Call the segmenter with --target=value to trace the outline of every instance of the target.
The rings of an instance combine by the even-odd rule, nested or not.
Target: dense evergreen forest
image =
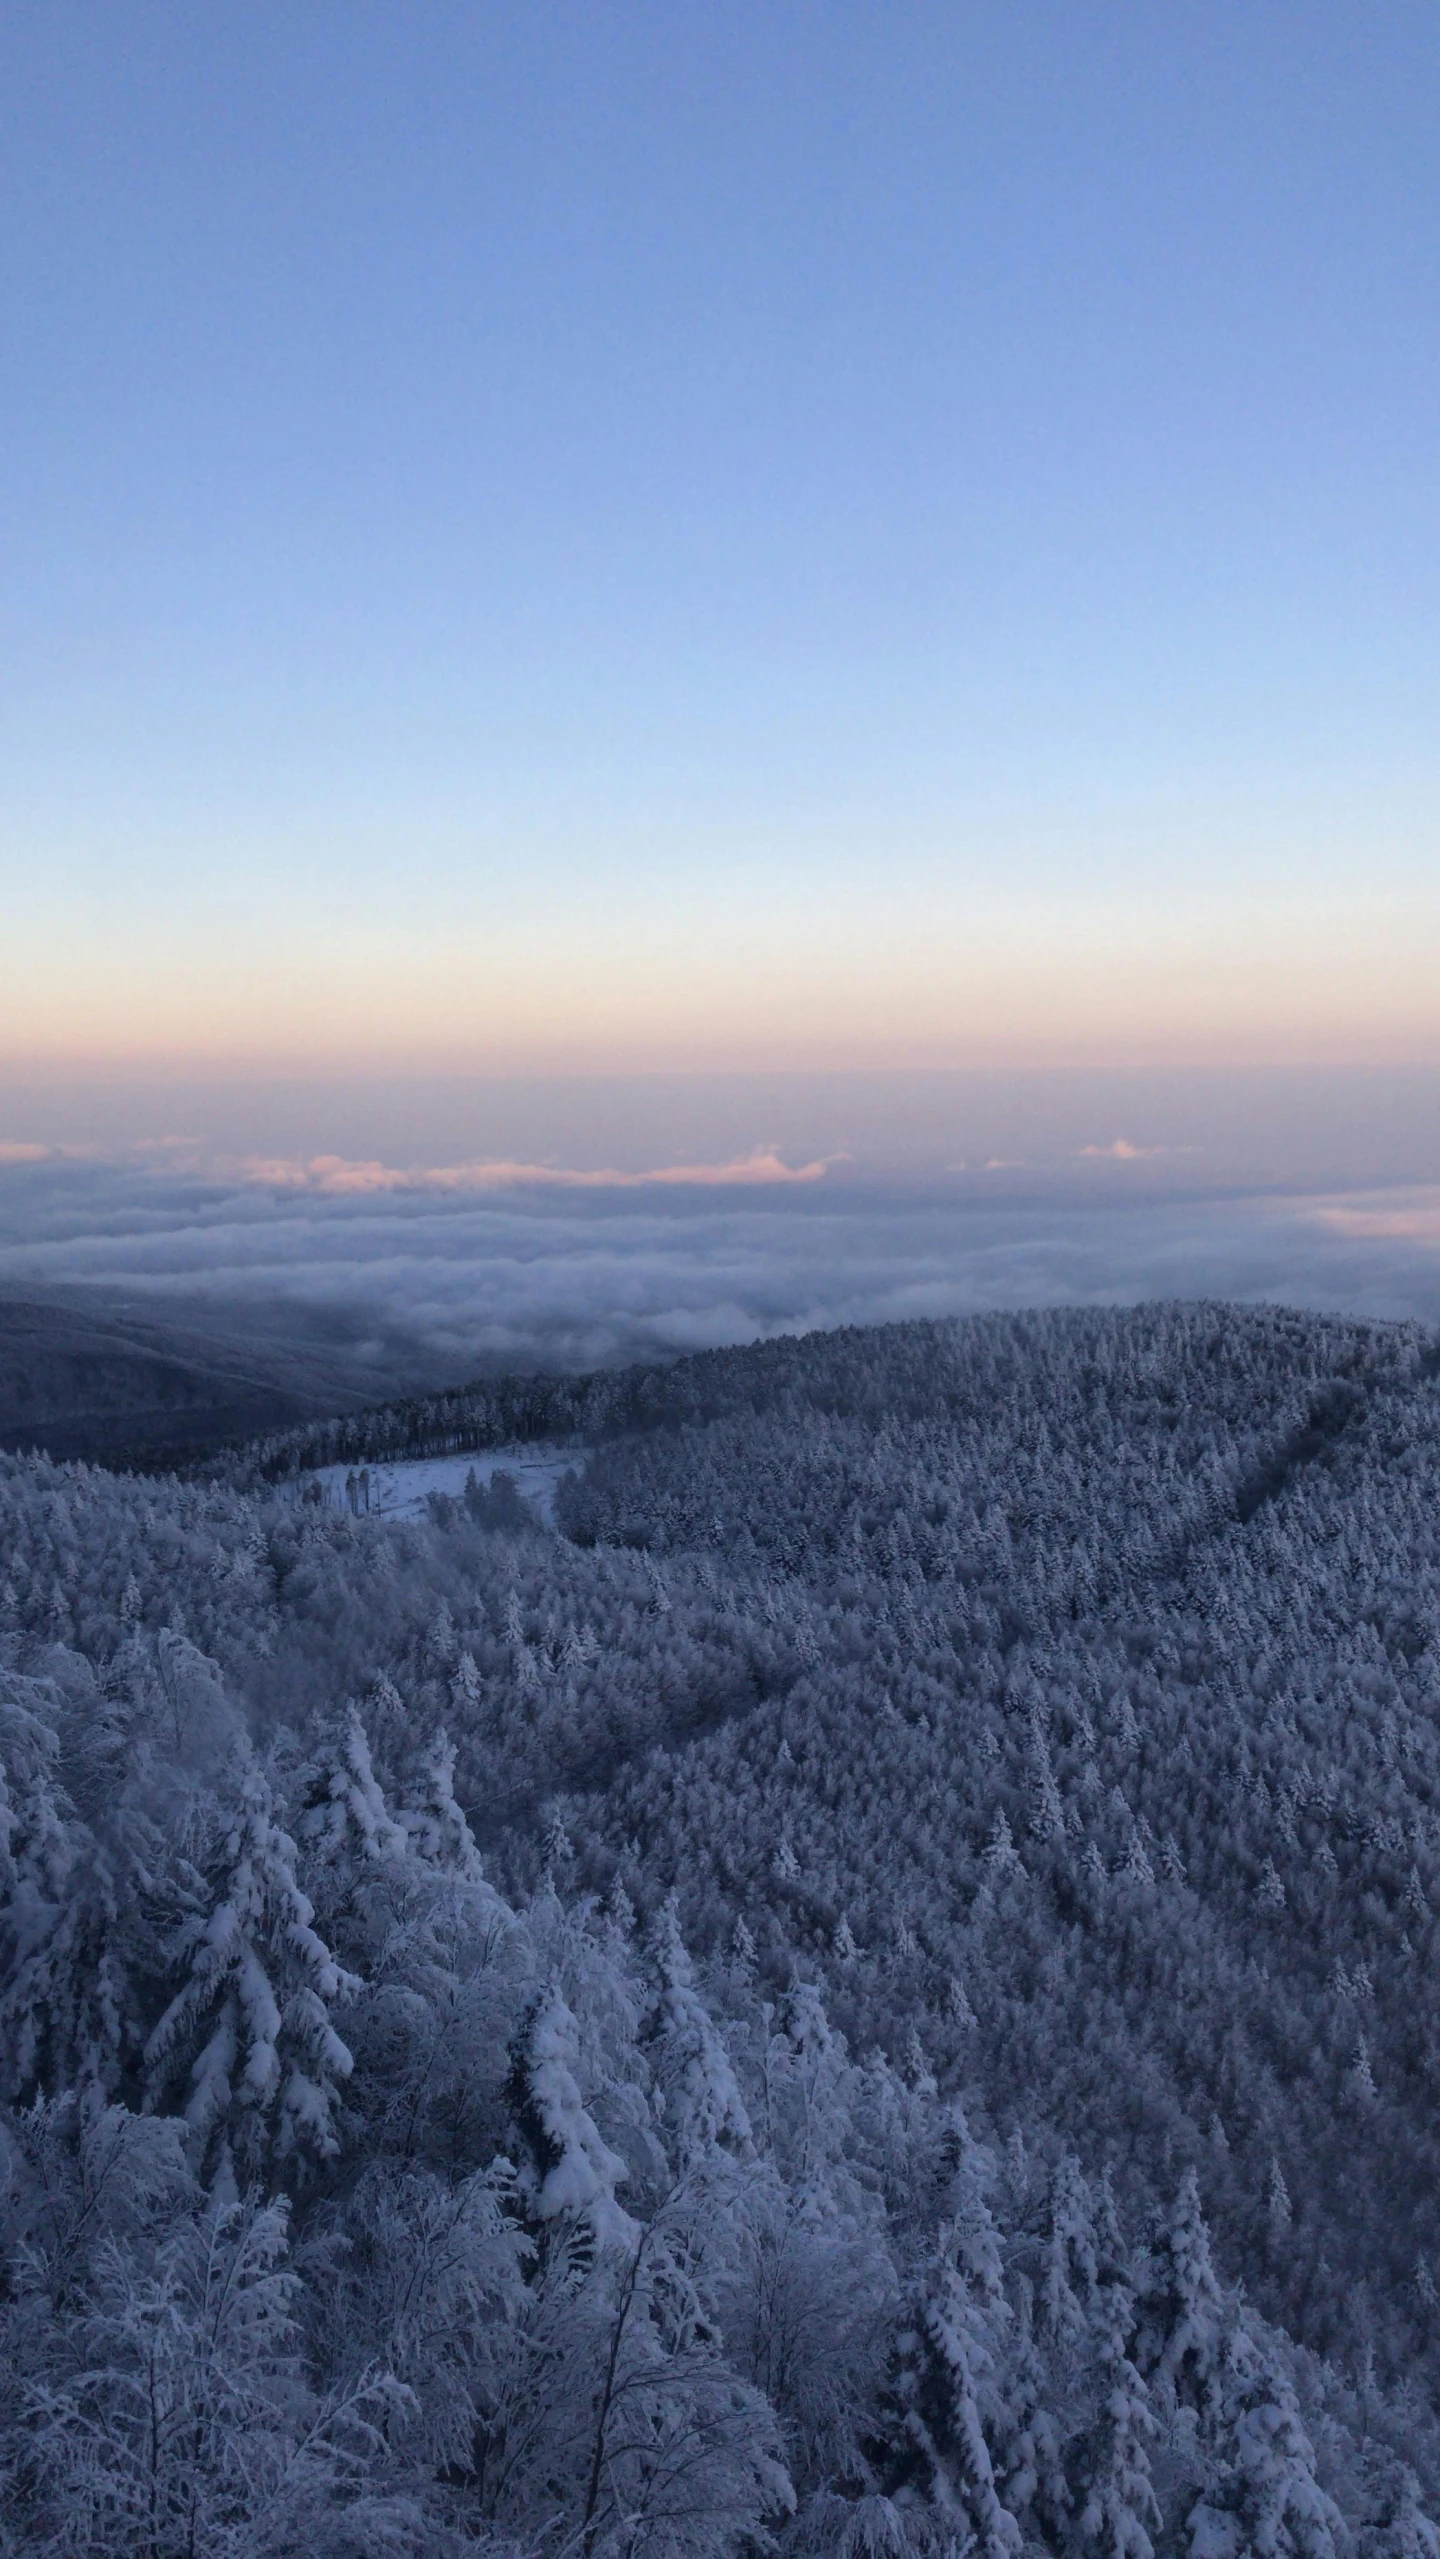
[[[591,1379],[504,1382],[281,1434],[183,1479],[0,1458],[0,2061],[4,2061],[0,2549],[88,2559],[479,2552],[491,2559],[631,2559],[775,2552],[1097,2559],[1440,2559],[1440,1704],[1440,1351],[1417,1329],[1207,1305],[1006,1317],[825,1334]],[[527,1436],[574,1445],[551,1530],[500,1480],[399,1527],[304,1498],[311,1468],[500,1446]]]

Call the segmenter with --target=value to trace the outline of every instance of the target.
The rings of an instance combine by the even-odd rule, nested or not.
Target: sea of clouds
[[[1005,1158],[894,1169],[764,1144],[704,1162],[541,1164],[513,1156],[393,1163],[376,1154],[223,1155],[194,1140],[95,1145],[12,1137],[0,1144],[0,1288],[12,1293],[91,1292],[179,1320],[265,1328],[368,1355],[386,1385],[503,1367],[584,1367],[831,1326],[1010,1307],[1227,1297],[1440,1323],[1440,1185],[1416,1182],[1315,1191],[1197,1180],[1185,1154],[1123,1135],[1092,1139],[1048,1167]]]

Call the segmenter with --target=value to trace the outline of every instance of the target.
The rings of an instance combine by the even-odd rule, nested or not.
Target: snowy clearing
[[[304,1498],[309,1487],[319,1484],[324,1505],[341,1513],[350,1510],[400,1523],[425,1519],[429,1496],[439,1493],[459,1500],[472,1471],[482,1487],[501,1471],[511,1476],[521,1497],[546,1525],[553,1525],[554,1498],[561,1476],[584,1465],[585,1451],[572,1447],[533,1444],[494,1450],[467,1452],[452,1456],[371,1464],[367,1469],[337,1463],[303,1476],[293,1488],[293,1498]]]

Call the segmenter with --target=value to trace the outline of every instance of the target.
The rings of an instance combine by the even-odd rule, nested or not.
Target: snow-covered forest
[[[98,2559],[477,2551],[501,2559],[781,2552],[1096,2559],[1440,2559],[1440,2013],[1440,1353],[1419,1331],[1261,1310],[1170,1306],[833,1332],[593,1379],[496,1385],[279,1436],[183,1480],[0,1458],[0,2042],[4,2087],[0,2549]],[[533,1440],[573,1449],[548,1526],[501,1472],[405,1523],[364,1510],[360,1468]],[[355,1469],[355,1506],[304,1497],[311,1469]]]

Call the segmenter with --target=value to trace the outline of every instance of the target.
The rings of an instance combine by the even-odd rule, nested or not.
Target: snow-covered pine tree
[[[884,2432],[873,2450],[882,2485],[900,2510],[919,2504],[960,2547],[976,2547],[984,2559],[1018,2559],[1023,2545],[1020,2527],[1000,2499],[991,2441],[1003,2413],[996,2401],[996,2372],[1007,2322],[998,2288],[977,2277],[975,2234],[943,2226],[935,2255],[910,2312],[895,2339],[882,2413]]]
[[[541,2232],[581,2228],[601,2247],[633,2248],[639,2238],[638,2226],[616,2201],[616,2190],[629,2176],[625,2161],[607,2146],[586,2106],[578,2080],[580,2030],[557,1982],[552,1981],[526,2009],[512,2045],[508,2096],[525,2155],[520,2169],[520,2191]]]
[[[1044,2336],[1063,2354],[1072,2352],[1086,2333],[1098,2281],[1098,2261],[1092,2206],[1078,2159],[1066,2150],[1052,2172],[1046,2202],[1047,2229],[1038,2308],[1039,2322]]]
[[[173,1933],[165,1952],[179,1985],[146,2041],[147,2102],[163,2111],[179,2102],[191,2130],[197,2166],[216,2171],[232,2155],[243,2172],[252,2174],[263,2163],[328,2159],[339,2150],[338,2089],[352,2069],[352,2056],[332,2021],[331,2010],[359,1986],[340,1967],[313,1926],[313,1907],[297,1880],[295,1844],[281,1825],[272,1791],[252,1753],[240,1756],[233,1778],[234,1800],[218,1817],[203,1871],[203,1898]]]
[[[388,1860],[404,1860],[409,1845],[404,1827],[391,1815],[372,1764],[368,1740],[357,1708],[352,1702],[320,1740],[301,1783],[301,1807],[296,1823],[296,1838],[325,1883],[325,1903],[348,1901],[365,1870]]]
[[[1214,2437],[1220,2467],[1189,2514],[1188,2529],[1194,2559],[1247,2559],[1252,2552],[1266,2559],[1332,2559],[1347,2535],[1338,2508],[1317,2479],[1315,2451],[1304,2428],[1294,2388],[1275,2347],[1259,2338],[1238,2318],[1225,2336]]]
[[[1161,2515],[1152,2480],[1150,2456],[1159,2432],[1146,2387],[1126,2348],[1134,2317],[1134,2305],[1123,2287],[1111,2286],[1101,2294],[1099,2309],[1099,2407],[1078,2448],[1082,2500],[1077,2526],[1083,2546],[1101,2559],[1153,2559],[1152,2533],[1160,2527]]]
[[[1440,2559],[1440,2531],[1421,2509],[1419,2483],[1413,2470],[1386,2449],[1376,2445],[1372,2454],[1372,2481],[1369,2510],[1357,2540],[1362,2559]]]
[[[87,1720],[110,1727],[98,1691],[86,1680],[78,1711],[71,1716],[54,1684],[0,1673],[0,2087],[15,2098],[82,2090],[91,2102],[123,2092],[144,2032],[136,1973],[143,1973],[150,1951],[136,1908],[136,1882],[158,1847],[153,1827],[114,1776],[93,1788],[98,1830],[82,1817],[62,1780],[62,1729],[67,1722],[83,1736]]]
[[[831,2220],[835,2211],[834,2172],[845,2146],[849,2125],[847,2090],[850,2068],[844,2039],[831,2028],[818,1984],[796,1980],[787,1995],[782,2010],[783,2032],[768,2037],[765,2058],[765,2090],[768,2144],[783,2168],[796,2211],[819,2227]]]
[[[1268,2248],[1273,2261],[1279,2263],[1283,2261],[1289,2242],[1292,2220],[1292,2209],[1288,2190],[1278,2155],[1272,2154],[1266,2192],[1266,2231]]]
[[[479,1672],[472,1654],[467,1650],[461,1650],[448,1686],[452,1710],[462,1729],[473,1727],[480,1713],[483,1700],[483,1690]]]
[[[454,1793],[455,1745],[447,1731],[441,1726],[420,1752],[400,1819],[414,1855],[428,1870],[454,1876],[466,1883],[481,1883],[484,1879],[483,1863],[465,1814]]]
[[[681,1935],[677,1900],[673,1893],[664,1900],[648,1934],[647,1950],[658,1984],[649,2055],[664,2102],[664,2127],[677,2169],[683,2176],[702,2167],[720,2150],[742,2160],[754,2156],[752,2129],[729,2054],[696,1985],[694,1969]]]
[[[1070,2375],[1062,2358],[1043,2356],[1035,2332],[1028,2284],[1022,2285],[1018,2317],[1008,2323],[1009,2348],[998,2374],[997,2412],[991,2445],[1002,2499],[1029,2539],[1039,2538],[1050,2548],[1066,2541],[1072,2499],[1064,2465],[1063,2429],[1051,2400],[1063,2400]]]
[[[1138,2370],[1161,2400],[1193,2408],[1205,2416],[1214,2415],[1225,2330],[1224,2304],[1211,2259],[1209,2234],[1200,2200],[1198,2181],[1194,2169],[1187,2171],[1173,2206],[1160,2220],[1140,2273],[1135,2303],[1135,2326],[1130,2351]]]

